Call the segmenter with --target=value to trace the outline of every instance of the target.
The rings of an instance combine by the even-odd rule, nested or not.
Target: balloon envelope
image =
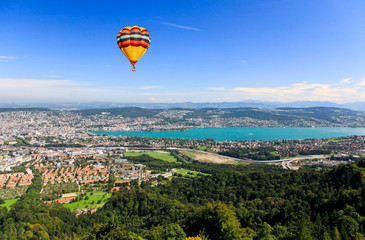
[[[143,56],[149,47],[150,43],[150,36],[147,30],[144,28],[136,26],[131,27],[126,27],[118,33],[117,38],[117,42],[119,47],[124,54],[126,56],[133,66],[133,70],[135,70],[134,66],[139,59]]]

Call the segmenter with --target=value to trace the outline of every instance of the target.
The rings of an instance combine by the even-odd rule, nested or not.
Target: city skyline
[[[365,48],[363,43],[365,31],[361,24],[364,20],[365,3],[361,1],[310,1],[282,0],[257,2],[247,1],[196,1],[172,2],[164,1],[131,3],[127,6],[122,2],[111,1],[105,4],[92,4],[86,1],[54,3],[43,1],[3,1],[0,5],[0,15],[4,37],[0,38],[0,102],[88,102],[92,101],[113,102],[226,102],[254,100],[283,102],[298,101],[330,101],[338,103],[365,101]],[[151,47],[136,65],[137,72],[131,72],[131,65],[116,45],[116,35],[124,26],[143,26],[151,33]]]

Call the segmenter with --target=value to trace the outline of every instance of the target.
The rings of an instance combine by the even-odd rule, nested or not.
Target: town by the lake
[[[103,112],[86,116],[68,111],[59,111],[26,110],[22,111],[8,111],[0,113],[0,192],[0,198],[12,203],[25,193],[33,178],[33,168],[42,174],[42,183],[41,198],[46,203],[58,202],[70,208],[77,214],[92,213],[102,206],[111,195],[110,192],[118,191],[122,187],[128,187],[131,181],[136,181],[140,184],[146,181],[156,185],[160,183],[159,177],[169,178],[177,175],[189,177],[207,174],[196,170],[186,169],[182,161],[200,161],[200,162],[232,165],[243,164],[269,164],[293,171],[302,168],[330,168],[336,165],[354,161],[365,155],[365,136],[354,135],[331,138],[315,138],[299,140],[288,140],[284,139],[272,141],[252,140],[235,140],[215,141],[211,139],[149,138],[100,135],[89,133],[93,130],[145,130],[155,129],[162,130],[181,129],[186,127],[186,123],[162,124],[163,119],[156,117],[142,117],[128,118]],[[203,119],[190,119],[190,122],[201,122],[200,126],[233,126],[249,120],[237,118],[234,122],[231,117],[226,122],[219,118],[220,123],[214,122],[208,124]],[[148,159],[165,161],[168,167],[159,169],[148,164]],[[185,115],[180,111],[175,110],[162,112],[168,117]],[[252,119],[248,121],[261,123]]]

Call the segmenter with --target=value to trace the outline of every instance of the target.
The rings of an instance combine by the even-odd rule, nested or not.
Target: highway
[[[329,155],[309,155],[307,156],[297,157],[281,159],[277,160],[258,160],[246,159],[242,159],[226,156],[225,155],[224,157],[228,158],[232,160],[244,162],[249,163],[281,163],[282,167],[285,169],[293,169],[290,167],[290,163],[296,161],[302,160],[317,159],[327,159],[331,156]],[[166,149],[173,150],[184,151],[193,152],[211,155],[214,156],[223,156],[218,154],[199,150],[182,148],[168,148]]]

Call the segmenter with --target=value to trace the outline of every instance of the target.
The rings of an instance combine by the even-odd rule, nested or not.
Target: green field
[[[195,153],[186,151],[182,151],[182,153],[188,156],[193,159],[195,159],[196,156]]]
[[[270,152],[270,154],[275,156],[279,156],[277,151],[274,151]]]
[[[187,170],[185,169],[179,169],[175,172],[178,174],[186,175],[194,177],[197,177],[199,173],[200,174],[205,175],[210,175],[208,174],[196,171]]]
[[[15,199],[8,199],[4,200],[5,202],[5,203],[0,205],[2,207],[4,207],[11,208],[11,204],[12,205],[18,201],[18,198],[13,198]]]
[[[62,205],[64,206],[71,209],[73,211],[77,209],[80,209],[94,207],[98,207],[98,208],[103,206],[109,197],[111,197],[112,194],[110,193],[106,194],[108,195],[103,198],[103,196],[107,193],[103,192],[94,192],[93,195],[90,195],[90,193],[87,193],[87,194],[89,198],[88,200],[84,200],[84,199],[79,201],[66,204]],[[96,203],[101,199],[101,203],[99,204]]]
[[[171,162],[176,162],[177,160],[167,152],[145,151],[143,152],[128,152],[124,153],[124,156],[128,157],[129,156],[139,156],[145,154],[149,155],[150,156],[164,161]]]
[[[203,151],[206,151],[210,149],[205,146],[197,146],[199,147],[195,147],[195,149]]]
[[[236,161],[232,164],[237,165],[246,165],[251,164],[247,162],[239,161],[238,160]]]

